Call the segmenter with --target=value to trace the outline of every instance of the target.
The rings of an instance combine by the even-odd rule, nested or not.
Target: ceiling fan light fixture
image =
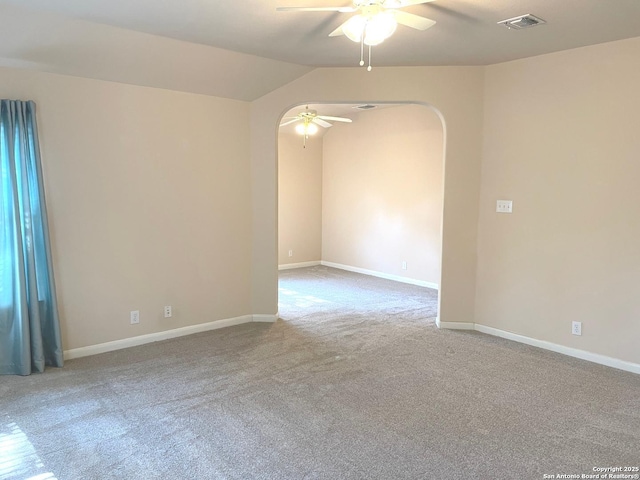
[[[369,46],[373,46],[378,45],[391,36],[395,31],[397,27],[397,22],[393,11],[380,11],[375,14],[366,16],[359,14],[354,16],[345,23],[342,29],[344,34],[351,40],[357,43],[362,42],[364,36],[364,43]]]
[[[343,27],[343,33],[351,40],[357,43],[360,43],[368,23],[367,18],[362,15],[355,15],[346,22]]]
[[[397,27],[397,21],[392,11],[383,11],[374,16],[367,22],[365,32],[364,42],[366,45],[373,46],[378,45],[391,36],[395,31]]]
[[[316,134],[318,131],[318,126],[313,123],[309,121],[305,121],[302,123],[298,123],[295,127],[295,129],[298,134],[306,136]]]

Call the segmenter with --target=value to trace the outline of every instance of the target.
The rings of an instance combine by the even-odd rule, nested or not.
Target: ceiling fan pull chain
[[[309,127],[308,129],[310,123],[308,119],[309,118],[305,118],[304,125],[305,123],[305,126],[303,138],[303,148],[306,149],[306,140],[308,139],[309,129]],[[308,112],[308,104],[306,108]]]
[[[373,46],[369,45],[369,63],[367,68],[368,69],[366,70],[370,72],[372,70],[371,61],[371,53],[372,47]]]
[[[361,42],[361,56],[359,65],[362,66],[364,66],[364,58],[363,60],[364,54],[364,35],[362,35]]]

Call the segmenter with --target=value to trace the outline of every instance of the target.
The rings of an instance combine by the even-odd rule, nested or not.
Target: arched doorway
[[[294,124],[281,128],[278,137],[278,262],[280,273],[281,310],[297,291],[296,303],[311,308],[325,306],[329,298],[337,298],[331,289],[324,290],[325,299],[313,294],[331,278],[341,282],[342,298],[350,290],[348,280],[364,283],[363,279],[326,269],[331,268],[386,279],[388,283],[367,279],[370,289],[383,289],[374,295],[380,300],[385,287],[414,300],[415,307],[436,323],[442,252],[442,223],[444,176],[444,127],[436,110],[422,104],[404,103],[369,103],[365,109],[358,109],[363,104],[313,104],[309,107],[322,115],[343,116],[354,120],[352,124],[339,123],[305,139],[294,132]],[[282,116],[290,117],[305,109],[304,103],[289,110]],[[306,280],[297,287],[293,283],[297,275]],[[388,280],[413,285],[409,287],[390,284]],[[312,280],[316,282],[312,290],[305,290],[302,285],[310,286]],[[431,305],[415,303],[421,297]],[[428,287],[422,292],[414,286]],[[327,267],[308,270],[319,265]]]

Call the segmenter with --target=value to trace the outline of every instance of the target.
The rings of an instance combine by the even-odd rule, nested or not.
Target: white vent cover
[[[505,26],[510,29],[522,29],[544,24],[547,22],[540,18],[530,14],[526,14],[520,16],[497,22],[497,23]]]

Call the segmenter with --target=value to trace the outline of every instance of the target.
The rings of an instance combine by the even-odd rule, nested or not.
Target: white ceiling
[[[180,91],[251,101],[309,72],[313,68],[273,60],[214,47],[191,43],[47,13],[6,5],[0,0],[0,66],[21,68]]]
[[[277,6],[347,6],[348,0],[0,0],[0,66],[17,67],[251,101],[321,66],[358,66],[360,47],[343,36],[328,38],[328,34],[348,18],[349,14],[326,12],[276,12]],[[454,65],[487,65],[577,47],[640,36],[640,0],[436,0],[432,3],[404,8],[409,12],[425,16],[437,21],[435,26],[423,32],[400,26],[392,37],[373,50],[373,66]],[[546,20],[548,24],[520,31],[506,29],[495,22],[529,12]]]
[[[428,17],[439,23],[424,33],[400,26],[392,38],[374,49],[373,65],[487,65],[592,44],[640,36],[640,0],[437,0],[432,3],[407,7],[406,11]],[[276,12],[277,6],[350,6],[350,0],[117,0],[0,0],[0,5],[17,5],[99,23],[307,66],[356,66],[359,59],[359,46],[344,37],[328,38],[328,34],[348,18],[349,14],[326,12]],[[526,13],[531,13],[546,20],[549,24],[526,30],[512,31],[497,25],[497,21]]]

